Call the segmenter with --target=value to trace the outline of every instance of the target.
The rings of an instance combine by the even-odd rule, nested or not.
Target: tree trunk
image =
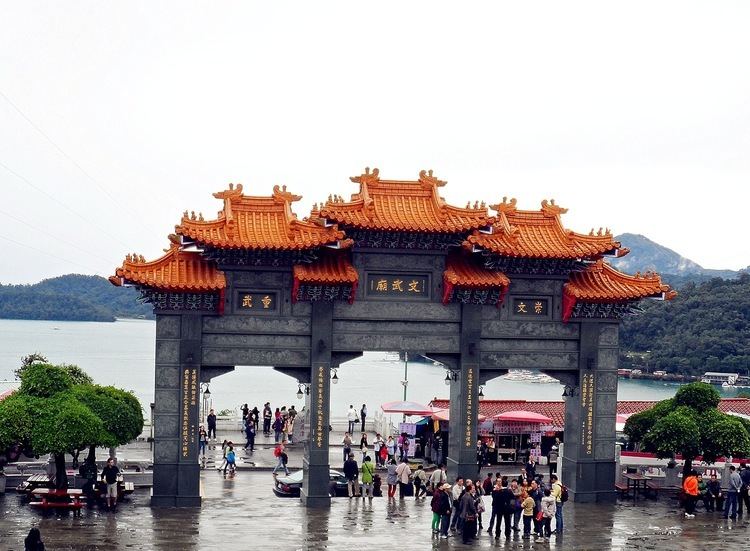
[[[87,457],[87,461],[89,461],[93,463],[95,463],[96,459],[96,447],[92,444],[89,448],[89,452]]]
[[[68,480],[66,471],[65,460],[65,454],[55,454],[55,489],[68,489]]]
[[[684,460],[683,473],[683,481],[689,475],[691,470],[692,470],[692,459],[685,458]]]

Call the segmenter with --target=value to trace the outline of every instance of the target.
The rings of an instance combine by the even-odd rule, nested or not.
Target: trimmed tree
[[[90,383],[90,377],[76,366],[33,363],[23,366],[20,390],[0,403],[0,450],[6,450],[5,461],[16,459],[20,450],[29,455],[54,454],[56,469],[56,488],[67,488],[65,454],[71,454],[76,462],[80,450],[89,449],[90,458],[94,462],[94,449],[99,446],[115,447],[131,441],[139,435],[143,426],[143,417],[139,402],[131,393],[112,387],[104,387]]]
[[[750,432],[747,425],[737,418],[725,414],[717,409],[720,399],[718,391],[708,384],[699,382],[682,386],[677,392],[674,398],[662,401],[651,408],[628,418],[624,431],[632,441],[641,443],[646,451],[654,453],[661,458],[674,458],[676,454],[681,454],[684,460],[683,475],[687,474],[692,468],[692,463],[699,455],[706,463],[713,463],[719,456],[747,456],[750,452]]]

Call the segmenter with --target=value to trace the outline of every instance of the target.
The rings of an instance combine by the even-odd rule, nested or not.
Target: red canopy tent
[[[520,410],[515,410],[509,411],[497,415],[492,418],[495,420],[505,422],[516,421],[531,424],[548,424],[552,422],[551,418],[544,415],[528,411]]]
[[[381,405],[381,408],[384,413],[398,413],[406,415],[429,416],[433,414],[433,408],[415,402],[407,401],[395,401],[393,402],[389,402]]]

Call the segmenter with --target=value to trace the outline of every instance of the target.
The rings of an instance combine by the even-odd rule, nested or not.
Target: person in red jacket
[[[692,470],[683,482],[683,489],[685,493],[685,518],[693,518],[697,500],[699,495],[697,474],[696,470]]]

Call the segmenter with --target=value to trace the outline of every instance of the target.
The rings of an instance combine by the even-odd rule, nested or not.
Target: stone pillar
[[[614,483],[616,478],[615,455],[615,425],[617,402],[618,328],[615,323],[582,322],[580,334],[578,386],[574,388],[573,396],[568,396],[566,400],[564,455],[562,459],[562,482],[568,486],[574,502],[615,501]]]
[[[479,351],[481,332],[481,305],[463,304],[461,319],[461,337],[458,379],[450,383],[450,402],[449,443],[447,463],[450,480],[460,476],[474,480],[477,476],[476,447],[477,437],[478,399],[478,389],[480,376]]]
[[[330,506],[329,483],[329,468],[330,382],[333,316],[333,306],[331,302],[318,301],[312,303],[311,328],[311,375],[309,421],[309,437],[305,443],[305,452],[303,460],[303,484],[300,498],[305,505],[311,507],[321,507]]]
[[[151,501],[152,506],[173,506],[184,507],[201,506],[197,432],[199,422],[202,315],[194,313],[178,315],[157,315],[156,340],[156,368],[154,414],[154,483]]]

